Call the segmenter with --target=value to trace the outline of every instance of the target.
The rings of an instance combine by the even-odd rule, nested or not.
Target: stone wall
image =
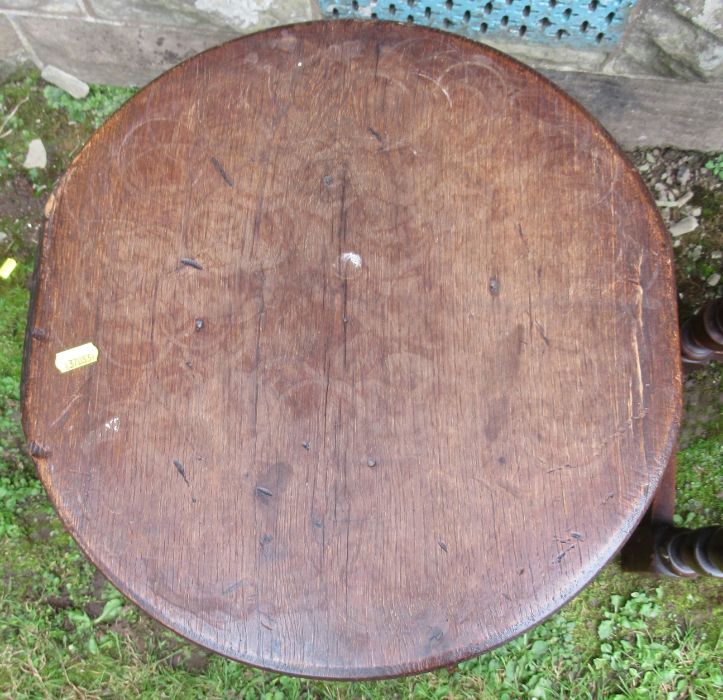
[[[0,65],[5,72],[24,59],[40,65],[51,63],[88,81],[141,85],[179,61],[203,49],[239,35],[276,25],[321,17],[317,0],[0,0]],[[723,79],[723,2],[719,0],[638,0],[622,41],[607,52],[578,50],[536,44],[525,40],[496,42],[499,47],[538,68],[581,71],[626,76],[668,77],[706,81]]]
[[[122,85],[142,85],[185,58],[242,34],[280,24],[308,20],[314,17],[314,0],[0,0],[0,71],[6,74],[21,60],[38,65],[52,64],[86,81]]]
[[[86,81],[123,85],[142,85],[180,61],[200,51],[242,34],[276,25],[321,18],[318,0],[0,0],[0,79],[22,62],[43,66],[52,64]],[[714,124],[723,112],[723,2],[719,0],[639,0],[629,18],[621,41],[604,51],[571,49],[520,41],[488,42],[538,69],[549,71],[554,80],[563,70],[591,78],[587,83],[580,83],[578,92],[600,101],[603,87],[614,97],[613,112],[624,117],[627,104],[619,96],[624,94],[628,101],[636,99],[636,80],[647,80],[642,108],[639,104],[636,112],[649,115],[640,144],[656,143],[656,132],[650,115],[656,113],[669,141],[685,123],[678,146],[723,150],[723,127]],[[605,108],[585,103],[614,133],[615,127],[606,121]],[[676,102],[677,117],[667,118],[664,110],[666,98]],[[565,87],[575,95],[575,80],[566,79]],[[657,87],[648,81],[664,79]],[[620,79],[616,84],[600,77]]]

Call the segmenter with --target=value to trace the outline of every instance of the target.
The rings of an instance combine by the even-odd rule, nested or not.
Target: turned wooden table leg
[[[716,526],[690,530],[670,527],[658,532],[655,541],[655,557],[663,569],[665,574],[682,577],[694,577],[700,575],[705,575],[723,579],[723,527]]]
[[[676,465],[674,457],[666,469],[651,506],[638,527],[621,551],[621,563],[624,570],[629,571],[655,573],[674,577],[693,578],[701,575],[723,578],[723,527],[715,526],[692,530],[674,527],[673,522],[675,499],[675,483]]]
[[[681,327],[681,353],[684,367],[693,367],[707,364],[712,360],[723,360],[723,299],[718,299],[703,306],[695,315],[684,322]]]
[[[651,506],[638,527],[621,551],[621,562],[624,570],[655,573],[678,577],[695,577],[701,574],[723,579],[723,527],[709,527],[693,530],[677,528],[673,525],[676,464],[673,457],[666,469]],[[681,354],[684,368],[691,370],[705,365],[714,360],[723,360],[723,298],[704,304],[697,314],[685,321],[681,327]]]
[[[674,455],[667,466],[659,485],[652,503],[639,525],[621,551],[621,563],[624,570],[631,571],[665,574],[669,573],[657,555],[657,543],[663,533],[672,527],[675,503],[676,461]]]

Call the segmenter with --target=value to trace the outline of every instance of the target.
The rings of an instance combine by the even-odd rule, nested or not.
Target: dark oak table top
[[[676,439],[681,390],[674,284],[668,236],[637,173],[602,128],[554,85],[500,53],[453,35],[395,24],[335,22],[298,25],[244,37],[187,61],[143,89],[90,140],[62,179],[49,203],[28,332],[24,387],[24,427],[43,481],[63,521],[91,559],[121,591],[170,628],[218,652],[265,668],[322,678],[378,677],[429,670],[483,652],[544,619],[588,583],[623,543],[649,503]],[[98,349],[97,361],[61,373],[55,354],[90,342]]]

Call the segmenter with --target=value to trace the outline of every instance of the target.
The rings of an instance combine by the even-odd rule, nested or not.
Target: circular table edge
[[[544,622],[578,595],[615,556],[633,533],[652,501],[665,469],[674,452],[677,441],[682,411],[682,368],[676,367],[676,395],[667,436],[659,464],[650,466],[650,482],[645,496],[629,514],[624,526],[615,533],[607,550],[601,550],[597,559],[575,577],[572,584],[559,593],[558,599],[534,619],[499,632],[490,644],[468,646],[444,653],[425,657],[416,662],[396,666],[344,667],[317,667],[268,663],[235,655],[229,650],[178,626],[171,616],[152,606],[116,578],[78,535],[70,519],[63,512],[52,488],[52,481],[45,467],[45,458],[32,448],[37,444],[29,426],[27,368],[31,362],[34,338],[32,334],[33,320],[39,291],[43,285],[43,244],[46,232],[52,230],[53,214],[75,169],[102,134],[106,125],[122,118],[125,106],[121,106],[86,142],[56,184],[47,201],[31,286],[31,298],[25,337],[21,386],[21,402],[22,424],[32,457],[43,485],[55,510],[66,529],[92,564],[127,598],[162,625],[191,642],[232,660],[266,671],[319,680],[343,681],[388,679],[433,671],[449,667],[497,648]],[[650,192],[629,158],[603,125],[575,99],[541,73],[499,50],[471,39],[434,28],[414,25],[416,30],[443,35],[451,40],[471,45],[477,50],[495,57],[512,69],[538,80],[549,88],[583,118],[592,124],[636,180],[639,194],[645,199],[649,213],[654,215],[650,225],[660,237],[672,261],[672,247],[664,224]],[[403,29],[404,24],[377,20],[315,20],[273,27],[235,38],[191,56],[157,77],[138,91],[137,96],[206,54],[222,50],[227,46],[254,36],[283,33],[296,28],[317,25],[364,25],[395,25]],[[677,331],[672,339],[675,347],[680,344]]]

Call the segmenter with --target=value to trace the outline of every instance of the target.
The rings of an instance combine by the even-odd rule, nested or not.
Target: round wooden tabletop
[[[627,538],[649,502],[676,439],[681,389],[674,282],[668,236],[635,169],[597,123],[551,83],[510,58],[458,36],[385,22],[306,23],[251,35],[202,54],[173,69],[139,93],[92,138],[64,176],[49,203],[26,349],[23,423],[41,477],[61,517],[85,552],[119,589],[164,624],[210,649],[260,667],[315,677],[382,677],[433,669],[483,652],[543,620],[589,582]],[[99,354],[79,360],[56,354],[89,343]]]

